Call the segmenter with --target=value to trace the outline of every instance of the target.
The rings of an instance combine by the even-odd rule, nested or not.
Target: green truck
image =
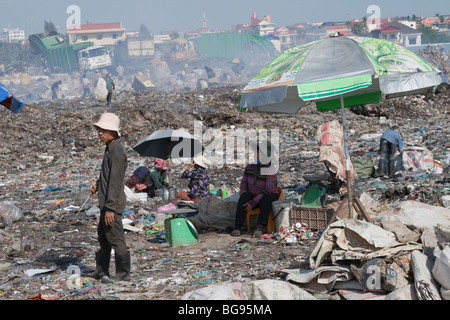
[[[92,42],[85,42],[72,44],[68,44],[65,40],[63,35],[57,34],[52,35],[40,34],[29,35],[29,41],[32,52],[39,53],[44,55],[47,61],[49,68],[54,72],[67,72],[78,71],[83,72],[108,67],[112,65],[111,57],[107,49],[102,46],[94,46]]]

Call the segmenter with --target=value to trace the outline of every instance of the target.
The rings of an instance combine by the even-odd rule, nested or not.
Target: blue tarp
[[[9,109],[15,113],[19,112],[23,105],[23,103],[16,99],[12,94],[4,85],[0,83],[0,104],[4,106]]]

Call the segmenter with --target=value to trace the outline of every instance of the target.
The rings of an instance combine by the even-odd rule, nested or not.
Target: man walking
[[[108,92],[107,99],[107,106],[109,107],[111,104],[113,90],[115,90],[115,84],[112,78],[110,73],[109,72],[106,76],[105,83],[106,81],[106,87]]]
[[[100,279],[105,276],[110,277],[109,273],[109,269],[111,250],[114,249],[115,253],[116,275],[112,278],[117,281],[130,279],[130,254],[126,245],[124,232],[121,217],[125,209],[126,199],[124,188],[124,180],[128,162],[124,145],[120,136],[119,128],[120,120],[115,114],[109,113],[103,113],[99,121],[93,125],[98,131],[99,137],[101,142],[105,143],[106,147],[103,158],[100,174],[98,180],[92,183],[89,188],[92,194],[98,193],[98,200],[101,213],[97,231],[100,244],[100,249],[96,254],[96,270],[87,276]]]

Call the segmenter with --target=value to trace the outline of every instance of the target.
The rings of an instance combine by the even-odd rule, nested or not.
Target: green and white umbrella
[[[349,193],[348,198],[351,203],[351,190],[349,178],[349,162],[344,107],[348,107],[381,102],[383,93],[387,98],[424,93],[442,82],[439,70],[432,65],[405,48],[385,40],[361,37],[332,37],[295,47],[282,53],[266,65],[246,86],[242,92],[239,103],[240,108],[251,108],[259,112],[282,113],[295,113],[309,101],[315,101],[318,111],[322,112],[332,110],[341,109],[344,129],[344,141],[347,183]]]
[[[423,93],[431,87],[438,85],[442,82],[439,70],[432,65],[405,48],[391,42],[379,39],[359,37],[333,37],[298,46],[283,52],[265,66],[246,86],[243,90],[240,102],[240,108],[253,108],[260,112],[287,113],[295,113],[308,101],[316,101],[318,111],[326,111],[341,108],[340,97],[344,97],[344,107],[380,102],[382,93],[388,98],[399,96]]]

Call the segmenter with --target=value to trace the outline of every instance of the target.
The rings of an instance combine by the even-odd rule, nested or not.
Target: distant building
[[[330,36],[339,34],[339,36],[352,36],[353,34],[349,28],[344,24],[338,24],[340,25],[335,25],[326,27],[326,36],[328,37]]]
[[[0,34],[0,41],[4,42],[13,43],[22,42],[26,40],[25,35],[25,31],[17,28],[13,29],[8,28],[4,28]]]
[[[232,26],[232,31],[235,32],[245,32],[252,33],[253,30],[252,29],[250,25],[251,24],[237,24]]]
[[[256,17],[256,13],[254,12],[251,18],[250,26],[254,33],[256,33],[261,36],[274,32],[275,30],[274,24],[271,21],[270,15],[267,15],[262,18],[258,18]]]
[[[390,22],[391,20],[388,18],[381,18],[379,19],[373,19],[367,20],[367,28],[369,32],[373,32],[372,31],[380,28],[381,26],[382,25]]]
[[[275,31],[268,34],[277,37],[280,41],[280,50],[283,51],[292,47],[295,46],[296,42],[297,35],[298,35],[296,30],[289,30],[288,28],[284,27],[280,27]]]
[[[431,18],[426,18],[422,19],[421,23],[425,26],[431,27],[431,26],[440,24],[441,22],[441,21],[439,17],[429,17]]]
[[[406,47],[411,46],[417,45],[418,46],[422,45],[421,40],[421,32],[406,25],[399,22],[394,21],[381,25],[380,29],[373,30],[371,33],[373,37],[392,42]]]
[[[122,27],[121,21],[116,23],[87,24],[81,25],[68,26],[67,33],[69,36],[69,40],[71,44],[78,42],[86,42],[91,41],[97,46],[114,46],[120,41],[126,40],[126,29]]]
[[[416,21],[404,20],[401,20],[397,21],[411,28],[416,29],[417,29],[417,23]]]

